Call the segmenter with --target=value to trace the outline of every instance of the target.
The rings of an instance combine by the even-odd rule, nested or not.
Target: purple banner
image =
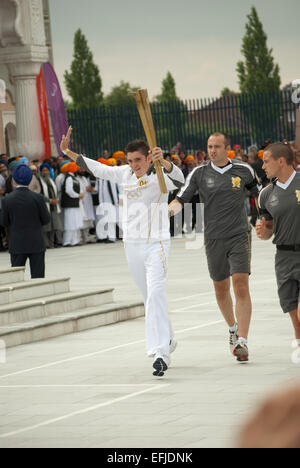
[[[45,84],[48,106],[50,113],[54,137],[57,149],[59,155],[62,155],[60,148],[61,139],[63,134],[66,134],[68,126],[67,121],[67,117],[66,113],[63,99],[60,86],[55,72],[51,64],[49,62],[42,65]]]

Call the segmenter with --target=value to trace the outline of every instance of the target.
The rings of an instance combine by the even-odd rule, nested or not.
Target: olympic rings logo
[[[142,194],[140,189],[138,187],[138,189],[126,192],[127,197],[128,199],[139,200],[137,199],[141,198]]]

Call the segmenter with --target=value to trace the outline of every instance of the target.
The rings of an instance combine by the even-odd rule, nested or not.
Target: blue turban
[[[21,157],[18,161],[19,164],[24,164],[29,167],[29,159],[25,157]]]
[[[23,164],[21,164],[16,167],[13,172],[13,178],[18,185],[21,185],[28,186],[32,180],[33,174],[32,170],[30,168]]]
[[[50,173],[51,169],[51,168],[49,164],[47,163],[43,163],[40,167],[40,172],[44,169],[42,168],[47,168],[49,171]]]
[[[6,166],[7,168],[8,166],[8,165],[7,161],[1,160],[0,159],[0,164],[2,164]]]

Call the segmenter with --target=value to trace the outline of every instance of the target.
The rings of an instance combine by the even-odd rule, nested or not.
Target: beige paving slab
[[[6,364],[0,364],[0,447],[105,447],[110,448],[158,447],[226,447],[234,445],[234,438],[245,418],[265,395],[298,379],[300,366],[292,363],[292,328],[288,318],[282,314],[278,302],[274,272],[274,246],[254,240],[251,285],[254,309],[249,343],[252,361],[247,365],[238,365],[228,351],[228,332],[216,305],[203,250],[187,251],[183,240],[175,240],[172,244],[168,288],[170,314],[179,343],[172,365],[165,378],[157,380],[152,377],[151,362],[145,355],[144,318],[114,325],[9,349]],[[140,300],[140,296],[128,273],[122,245],[91,245],[79,248],[47,251],[47,275],[72,276],[71,288],[90,289],[116,287],[116,300],[127,301]],[[9,256],[0,253],[0,269],[9,266]]]

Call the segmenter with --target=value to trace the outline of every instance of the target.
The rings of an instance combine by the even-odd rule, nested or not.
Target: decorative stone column
[[[16,152],[32,159],[38,159],[43,156],[44,150],[36,87],[36,78],[39,73],[41,65],[48,60],[48,49],[45,45],[45,36],[43,15],[42,0],[1,0],[0,9],[0,62],[6,64],[14,81],[15,87],[16,111],[16,125],[17,131]]]

